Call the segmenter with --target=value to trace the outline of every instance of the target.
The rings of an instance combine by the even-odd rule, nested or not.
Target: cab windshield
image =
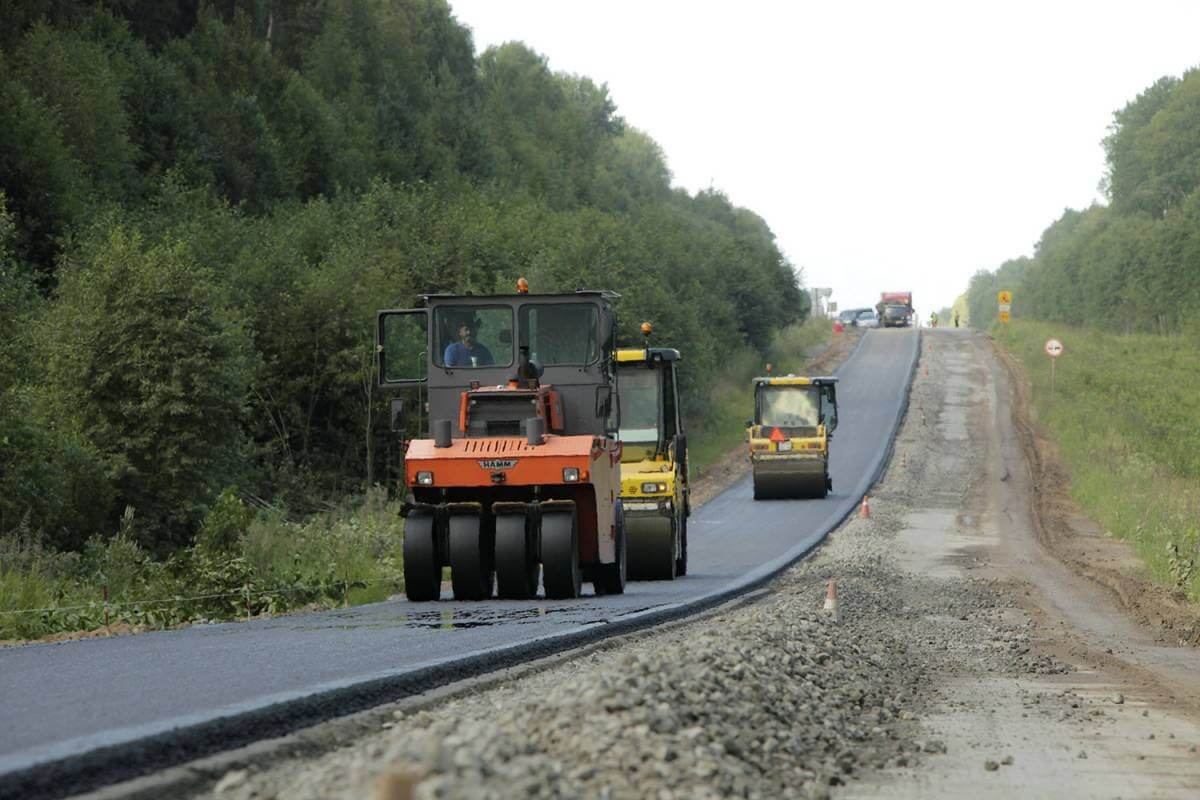
[[[458,368],[502,367],[513,365],[512,331],[514,311],[506,306],[453,305],[437,307],[434,312],[434,360],[439,367]]]
[[[658,371],[642,366],[620,368],[618,382],[621,405],[619,439],[625,443],[657,444],[659,440],[660,412]]]
[[[543,366],[588,365],[598,360],[600,353],[599,307],[593,303],[565,303],[549,304],[529,303],[520,307],[520,346],[529,346],[529,357]]]
[[[761,389],[760,404],[760,425],[789,428],[814,427],[819,426],[819,392],[817,386],[766,386]]]

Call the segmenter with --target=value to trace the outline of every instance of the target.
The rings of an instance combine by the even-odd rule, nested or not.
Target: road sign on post
[[[1011,313],[1012,293],[1007,290],[1000,290],[997,295],[998,301],[999,319],[1001,323],[1009,323],[1011,320]]]
[[[1053,399],[1055,387],[1055,365],[1058,358],[1062,353],[1064,349],[1063,344],[1057,339],[1052,338],[1047,340],[1044,346],[1044,350],[1050,358],[1051,370],[1051,399]]]

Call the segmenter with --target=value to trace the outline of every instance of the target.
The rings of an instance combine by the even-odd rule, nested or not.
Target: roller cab
[[[613,293],[584,291],[557,295],[535,295],[521,290],[515,295],[479,296],[423,295],[420,308],[382,311],[378,313],[378,350],[381,384],[385,389],[416,391],[417,437],[405,443],[404,481],[406,489],[404,551],[405,592],[410,600],[439,600],[444,567],[449,567],[454,599],[533,598],[541,585],[549,598],[579,597],[583,581],[592,581],[597,594],[623,593],[626,576],[625,530],[620,500],[620,454]],[[398,433],[413,427],[406,415],[406,397],[393,400],[393,427]]]
[[[680,411],[676,368],[681,356],[676,349],[644,347],[620,349],[617,354],[621,408],[620,440],[622,445],[621,496],[624,510],[628,551],[628,576],[636,580],[671,580],[687,573],[687,520],[690,513],[690,495],[686,441]]]
[[[829,443],[837,423],[836,377],[784,377],[754,378],[755,417],[747,422],[749,447],[755,499],[798,498],[824,498],[833,487],[829,472]]]

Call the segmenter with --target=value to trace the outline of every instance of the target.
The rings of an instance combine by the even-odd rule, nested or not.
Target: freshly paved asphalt
[[[903,410],[920,342],[914,330],[870,331],[839,372],[840,424],[830,449],[834,492],[824,500],[753,501],[748,477],[694,512],[689,526],[690,552],[689,575],[673,582],[630,583],[624,595],[566,601],[521,601],[411,603],[399,599],[348,609],[139,635],[0,649],[0,797],[7,778],[100,748],[119,746],[271,707],[285,708],[305,698],[336,695],[336,691],[419,671],[445,683],[456,675],[450,664],[461,658],[631,620],[760,581],[807,552],[852,511],[879,474]]]

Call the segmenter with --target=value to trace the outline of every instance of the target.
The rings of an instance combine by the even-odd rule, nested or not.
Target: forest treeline
[[[1104,144],[1107,166],[1103,184],[1108,202],[1081,210],[1068,210],[1044,231],[1032,256],[1008,260],[995,271],[979,271],[970,282],[968,294],[971,324],[986,328],[996,317],[996,292],[1003,288],[1014,292],[1013,315],[1125,333],[1200,334],[1200,73],[1193,69],[1179,78],[1163,77],[1116,113]]]
[[[806,316],[807,298],[764,221],[712,189],[693,195],[672,187],[664,155],[652,138],[623,122],[606,88],[586,77],[556,73],[537,52],[514,42],[476,54],[471,35],[442,0],[184,0],[0,1],[0,530],[23,531],[62,549],[80,549],[90,537],[125,530],[142,545],[162,552],[187,544],[230,490],[300,511],[387,478],[397,459],[386,424],[386,399],[373,386],[373,320],[376,309],[409,305],[420,292],[508,292],[521,274],[539,291],[609,288],[622,293],[618,314],[629,335],[644,318],[656,322],[656,340],[685,352],[688,412],[703,413],[708,380],[739,347],[765,351],[776,331]]]

